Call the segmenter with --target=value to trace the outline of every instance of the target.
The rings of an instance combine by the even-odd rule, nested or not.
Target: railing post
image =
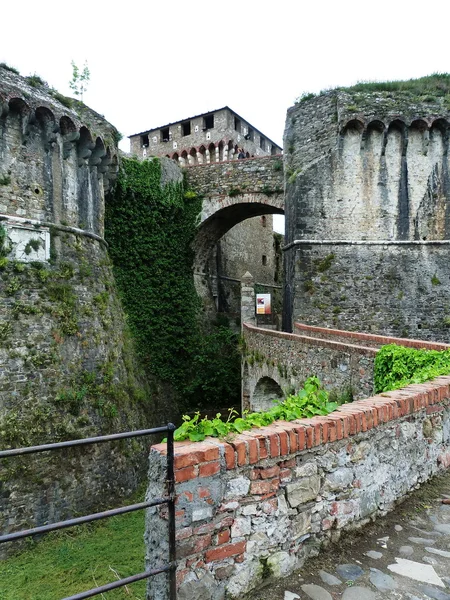
[[[174,463],[174,432],[176,428],[172,423],[168,423],[167,448],[167,492],[169,499],[168,506],[169,549],[169,560],[170,564],[169,579],[169,596],[170,600],[176,600],[176,546],[175,523],[175,486]]]

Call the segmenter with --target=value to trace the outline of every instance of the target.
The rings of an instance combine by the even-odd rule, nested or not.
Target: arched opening
[[[358,119],[353,119],[349,121],[348,121],[343,128],[341,133],[344,135],[347,133],[354,134],[360,134],[363,132],[364,128],[364,123],[362,120]]]
[[[199,164],[205,164],[206,162],[206,149],[204,145],[201,145],[198,152],[198,156],[197,154]]]
[[[224,145],[223,141],[220,141],[218,145],[219,162],[223,161],[225,159],[223,158],[224,152]]]
[[[172,160],[173,160],[178,163],[179,161],[179,157],[178,153],[174,153],[172,156]]]
[[[90,157],[95,146],[90,131],[84,126],[80,128],[80,136],[77,144],[77,148],[79,163],[79,167]]]
[[[277,315],[281,314],[281,288],[279,284],[282,264],[281,243],[275,243],[277,239],[273,226],[273,214],[285,214],[282,194],[263,198],[261,193],[261,202],[255,202],[253,197],[245,202],[245,197],[235,196],[222,201],[222,208],[206,217],[199,227],[193,245],[195,256],[194,265],[195,281],[198,294],[202,298],[205,309],[212,314],[219,313],[226,315],[230,322],[240,324],[240,280],[246,271],[250,271],[257,283],[266,287],[260,289],[277,296],[277,310],[273,310],[271,318],[276,328],[279,324]],[[261,216],[265,217],[265,228],[261,220]],[[266,261],[262,262],[262,255],[266,256]],[[267,205],[264,200],[272,203]]]
[[[210,162],[212,163],[216,162],[216,148],[214,143],[211,143],[208,147],[210,158]]]
[[[189,165],[193,165],[197,164],[197,162],[196,157],[197,153],[195,148],[191,148],[191,149],[188,156]]]
[[[272,378],[265,376],[258,381],[254,389],[251,399],[251,410],[255,412],[265,412],[274,406],[274,401],[279,400],[284,398],[284,394],[279,384]]]

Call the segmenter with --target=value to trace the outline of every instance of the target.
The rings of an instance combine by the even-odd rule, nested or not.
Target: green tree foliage
[[[71,89],[75,95],[80,97],[82,102],[84,93],[87,89],[88,85],[90,81],[90,71],[86,60],[82,69],[77,66],[73,60],[71,61],[72,71],[72,78],[69,84]]]
[[[170,384],[178,392],[179,406],[184,410],[195,408],[229,406],[238,402],[240,391],[240,358],[237,346],[237,337],[229,329],[219,326],[209,333],[202,331],[199,318],[201,306],[195,289],[193,277],[193,252],[191,246],[195,233],[197,218],[201,208],[201,201],[195,193],[187,193],[183,183],[171,183],[161,186],[161,168],[160,159],[141,161],[134,159],[124,159],[114,194],[106,204],[106,234],[114,267],[115,275],[140,358],[149,376]]]

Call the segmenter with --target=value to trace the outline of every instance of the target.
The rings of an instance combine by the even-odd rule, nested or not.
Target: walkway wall
[[[318,375],[327,391],[334,391],[339,394],[351,390],[355,399],[366,398],[373,393],[373,377],[374,361],[377,349],[365,346],[364,342],[358,342],[350,340],[346,343],[304,335],[292,334],[268,330],[244,324],[242,332],[245,345],[243,356],[243,372],[242,405],[243,410],[259,411],[268,409],[272,404],[273,397],[259,393],[262,380],[274,380],[283,392],[297,391],[307,378],[312,375]]]
[[[280,422],[237,436],[227,443],[211,438],[200,443],[181,442],[176,444],[177,542],[179,600],[197,598],[216,600],[244,597],[246,593],[273,578],[281,577],[302,566],[306,558],[315,555],[331,541],[337,541],[344,530],[360,527],[377,516],[385,514],[413,489],[439,471],[450,466],[450,377],[440,377],[431,382],[376,396],[344,406],[330,415],[288,423]],[[148,509],[146,536],[148,567],[165,562],[167,549],[167,516],[163,508]],[[160,495],[164,492],[163,470],[166,460],[166,444],[159,444],[151,448],[149,496]],[[165,574],[150,581],[147,599],[162,600],[166,598]]]

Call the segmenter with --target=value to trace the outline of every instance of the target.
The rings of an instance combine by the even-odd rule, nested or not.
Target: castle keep
[[[131,153],[137,156],[166,156],[176,161],[182,166],[201,164],[231,160],[238,157],[238,148],[242,148],[247,158],[257,156],[263,156],[280,154],[283,150],[271,140],[233,111],[228,106],[223,108],[169,124],[130,136]]]

